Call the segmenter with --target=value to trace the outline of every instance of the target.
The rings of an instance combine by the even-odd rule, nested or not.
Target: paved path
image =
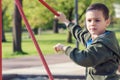
[[[15,69],[20,68],[25,68],[39,66],[43,66],[42,63],[42,62],[39,56],[25,56],[21,58],[4,59],[2,60],[3,66],[2,64],[3,70]],[[45,56],[45,59],[48,65],[52,64],[56,64],[66,62],[70,62],[71,61],[66,55],[62,54],[56,54],[52,55],[49,55]]]
[[[27,76],[25,75],[29,76],[34,75],[44,76],[43,75],[48,77],[47,74],[46,70],[45,69],[39,56],[25,56],[21,58],[4,59],[2,61],[3,65],[2,63],[2,72],[5,79],[2,80],[14,80],[12,79],[8,79],[8,78],[6,79],[6,76],[7,77],[11,78],[16,76],[18,77],[22,77],[18,75]],[[45,58],[46,61],[52,74],[54,77],[58,77],[58,78],[54,80],[65,80],[62,78],[63,79],[57,79],[59,78],[65,76],[63,77],[67,76],[67,78],[73,78],[74,76],[74,79],[64,79],[67,80],[80,80],[84,80],[83,77],[81,78],[83,79],[79,78],[82,76],[85,76],[85,68],[78,65],[71,61],[68,56],[67,56],[63,54],[56,54],[52,55],[46,55]],[[36,79],[14,79],[16,80],[44,80],[39,78],[42,78],[40,77],[36,77]],[[76,79],[76,77],[80,77],[78,78]],[[118,74],[120,74],[119,72]]]
[[[2,68],[3,66],[2,70],[3,68],[3,75],[9,75],[13,74],[22,75],[47,75],[46,71],[39,56],[26,56],[21,58],[5,59],[1,60],[3,61],[2,64],[3,62]],[[52,55],[49,55],[45,56],[45,59],[49,67],[52,74],[53,75],[63,75],[76,76],[85,75],[85,68],[82,67],[72,62],[69,58],[69,57],[63,54],[56,54]]]

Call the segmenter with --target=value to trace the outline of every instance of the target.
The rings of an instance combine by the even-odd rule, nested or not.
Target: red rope
[[[2,80],[2,47],[1,46],[2,46],[1,42],[2,44],[2,0],[0,0],[0,76],[0,80]]]
[[[46,70],[48,74],[50,80],[54,80],[52,75],[46,62],[41,50],[35,38],[31,28],[30,27],[30,26],[25,16],[21,5],[19,1],[20,0],[15,0],[15,2],[22,17],[25,23],[27,29],[30,34],[31,37],[33,41],[38,52],[41,59]]]
[[[51,7],[44,1],[43,0],[39,0],[43,5],[51,11],[54,15],[58,16],[60,15],[56,12],[58,11],[56,11]]]

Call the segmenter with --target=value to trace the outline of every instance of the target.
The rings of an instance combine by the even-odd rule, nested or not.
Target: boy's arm
[[[95,65],[99,64],[108,60],[108,57],[112,59],[113,57],[112,52],[110,52],[108,48],[100,43],[97,43],[90,46],[91,47],[84,49],[86,50],[80,50],[77,48],[67,47],[65,51],[65,54],[69,56],[74,62],[82,66],[87,67],[95,66]]]
[[[77,41],[82,42],[82,44],[86,45],[86,41],[90,38],[90,35],[85,27],[83,30],[80,26],[73,23],[69,21],[63,13],[57,12],[61,15],[59,16],[55,16],[55,18],[57,18],[60,22],[64,23],[69,30]]]
[[[90,37],[90,33],[88,31],[85,27],[83,28],[80,27],[80,26],[73,23],[69,23],[68,26],[68,28],[69,30],[77,41],[80,42],[85,46],[86,46],[86,43]]]
[[[92,45],[88,48],[87,48],[84,50],[80,50],[77,48],[73,48],[69,46],[65,46],[62,44],[58,43],[58,44],[54,46],[54,48],[56,51],[57,52],[61,51],[65,53],[67,55],[76,63],[82,66],[88,67],[91,66],[95,66],[95,65],[100,63],[107,59],[108,55],[110,56],[112,57],[112,53],[111,56],[109,53],[109,51],[106,46],[103,45],[99,43]],[[104,54],[105,53],[107,54]]]

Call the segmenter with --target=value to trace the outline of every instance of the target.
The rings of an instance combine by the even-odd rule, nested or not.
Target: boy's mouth
[[[95,28],[90,28],[90,30],[94,31],[98,29]]]

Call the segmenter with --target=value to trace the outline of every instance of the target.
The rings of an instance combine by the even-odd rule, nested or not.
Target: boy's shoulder
[[[98,42],[104,45],[109,49],[112,50],[120,59],[120,48],[119,43],[117,39],[114,31],[106,31],[106,33],[100,36],[99,37],[96,41],[97,42]]]

